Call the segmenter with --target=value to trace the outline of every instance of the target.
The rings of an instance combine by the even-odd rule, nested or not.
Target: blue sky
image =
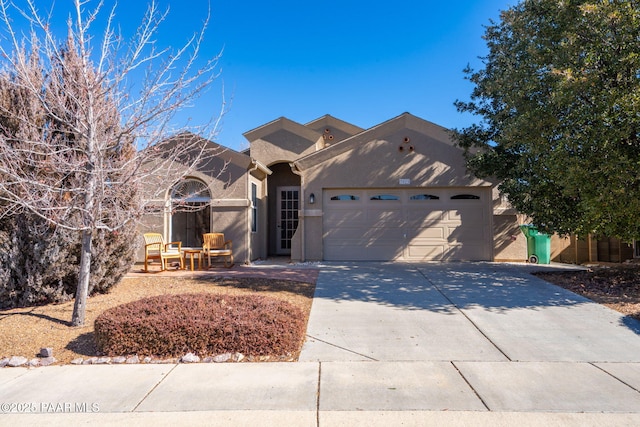
[[[184,42],[201,23],[211,6],[211,19],[205,41],[204,55],[213,56],[224,49],[219,65],[220,76],[208,94],[199,100],[188,114],[198,124],[219,113],[223,86],[228,110],[222,121],[216,141],[238,151],[248,146],[243,133],[282,116],[304,124],[328,113],[365,129],[407,111],[425,119],[449,128],[466,126],[475,119],[456,112],[453,102],[457,99],[467,99],[472,89],[462,71],[468,63],[477,69],[481,64],[477,57],[486,53],[486,46],[481,37],[490,19],[498,20],[499,12],[515,4],[516,0],[460,0],[456,1],[400,0],[393,2],[367,2],[351,0],[328,0],[321,2],[282,0],[257,1],[221,0],[157,0],[162,9],[169,7],[169,14],[157,37],[160,46],[177,46]],[[118,5],[116,20],[125,33],[131,31],[141,22],[146,2],[135,0],[121,0]],[[63,16],[72,0],[56,0],[56,16]],[[44,9],[50,7],[51,1],[40,0],[36,3]]]

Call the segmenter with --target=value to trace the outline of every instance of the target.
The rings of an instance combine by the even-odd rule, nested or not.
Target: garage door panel
[[[429,244],[412,243],[408,245],[408,258],[415,260],[441,260],[445,250],[445,245]]]
[[[448,231],[445,227],[439,226],[433,226],[426,228],[420,228],[415,230],[415,236],[411,241],[416,241],[422,239],[440,239],[444,240],[447,233],[448,235]]]
[[[325,237],[324,237],[326,241],[339,240],[360,240],[363,236],[361,228],[357,228],[353,227],[352,228],[344,227],[334,229],[330,229],[325,232]]]
[[[364,211],[358,210],[340,210],[338,211],[329,211],[325,216],[325,220],[330,224],[341,224],[347,226],[350,224],[360,227],[364,221],[365,215]]]
[[[407,214],[406,217],[408,222],[412,225],[416,225],[416,226],[433,224],[434,222],[438,222],[443,220],[445,213],[441,210],[426,210],[414,209],[412,208],[407,210]]]
[[[403,219],[403,214],[401,209],[393,210],[380,210],[377,209],[373,210],[368,210],[366,216],[367,223],[375,226],[376,224],[382,226],[386,225],[390,222],[402,223]]]
[[[461,207],[457,207],[448,211],[447,210],[446,219],[450,221],[469,221],[482,222],[482,216],[481,207],[483,207],[479,204],[475,206]]]
[[[379,242],[364,247],[364,250],[361,249],[365,258],[366,259],[379,261],[396,259],[402,255],[403,248],[393,244],[388,244],[383,242]]]
[[[386,244],[382,244],[370,241],[368,245],[355,242],[344,242],[341,244],[331,244],[325,247],[325,257],[329,260],[345,260],[368,261],[381,261],[397,259],[402,255],[402,248],[398,248],[396,245]]]
[[[375,227],[366,231],[364,235],[365,238],[374,239],[386,239],[394,242],[394,244],[402,244],[403,239],[403,233],[402,229],[396,228],[391,228]]]
[[[356,203],[348,199],[330,200],[328,191],[324,193],[325,206],[323,218],[324,236],[324,258],[328,260],[417,260],[423,261],[438,260],[491,260],[491,227],[486,222],[491,209],[490,190],[466,189],[413,189],[393,190],[365,189],[343,190],[329,190],[336,194],[350,194],[360,198]],[[474,192],[482,197],[478,200],[451,199],[452,194],[470,194]],[[372,200],[372,196],[378,194],[397,196],[397,200]],[[418,197],[410,198],[417,193]]]

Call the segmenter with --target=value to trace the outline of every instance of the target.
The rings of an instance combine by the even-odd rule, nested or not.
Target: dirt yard
[[[635,264],[616,264],[593,266],[587,271],[540,273],[535,275],[541,278],[606,306],[623,314],[640,320],[640,265]]]
[[[309,283],[263,277],[259,277],[179,276],[172,277],[149,274],[124,279],[107,294],[94,296],[89,299],[85,327],[73,327],[69,326],[73,309],[73,301],[37,307],[23,308],[0,311],[0,360],[4,357],[21,356],[30,359],[36,357],[41,348],[51,347],[58,364],[68,363],[77,358],[87,359],[98,355],[93,336],[93,327],[95,318],[106,309],[128,302],[155,295],[205,292],[231,294],[258,293],[285,300],[301,308],[308,318],[316,282]]]

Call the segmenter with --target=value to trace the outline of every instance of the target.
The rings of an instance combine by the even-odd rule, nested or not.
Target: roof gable
[[[294,162],[302,169],[315,165],[343,153],[354,149],[367,142],[381,138],[392,133],[403,129],[416,131],[453,146],[455,145],[449,134],[447,129],[443,127],[415,116],[409,113],[404,113],[398,116],[364,131],[331,146],[324,150],[313,153]]]
[[[250,142],[250,155],[257,160],[268,166],[278,163],[292,161],[323,148],[325,144],[320,134],[298,123],[286,118],[282,117],[276,120],[245,133],[244,135]]]
[[[326,145],[331,145],[355,135],[364,131],[364,129],[329,115],[325,115],[308,123],[304,126],[319,133],[320,133],[325,141]]]
[[[244,133],[243,135],[250,143],[260,139],[264,139],[270,135],[282,130],[284,130],[299,136],[306,140],[311,141],[315,144],[320,137],[319,133],[305,126],[284,117],[280,117],[280,118]]]
[[[194,139],[203,141],[206,145],[209,152],[212,153],[212,157],[225,163],[230,163],[243,168],[248,169],[252,162],[251,158],[247,154],[238,152],[232,149],[207,139],[188,131],[184,131],[167,138],[166,142],[168,143],[167,147],[169,147],[173,144],[179,144],[183,141],[192,140]]]
[[[408,177],[412,185],[423,186],[446,186],[491,185],[490,182],[472,177],[467,172],[463,150],[457,147],[447,129],[407,113],[403,114],[325,149],[304,157],[293,162],[296,168],[309,176],[309,180],[321,180],[323,186],[331,187],[378,186],[385,187],[398,185]]]

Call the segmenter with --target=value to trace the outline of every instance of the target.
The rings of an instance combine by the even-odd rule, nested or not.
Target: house
[[[500,198],[493,182],[476,178],[467,173],[462,152],[454,143],[448,130],[405,112],[368,130],[327,115],[304,125],[282,117],[245,133],[251,147],[242,153],[222,147],[219,155],[206,166],[178,183],[153,184],[167,186],[164,198],[153,201],[143,230],[162,232],[167,241],[182,241],[184,247],[200,247],[202,232],[221,231],[233,241],[236,262],[246,262],[275,255],[288,256],[297,261],[322,260],[411,260],[432,261],[463,260],[522,260],[526,258],[526,243],[518,228],[516,214]],[[187,210],[173,208],[171,201],[184,194],[189,196],[180,202],[195,207]]]
[[[163,232],[167,241],[180,240],[184,247],[200,247],[203,232],[223,232],[233,243],[236,262],[244,263],[274,255],[288,256],[295,261],[331,260],[472,261],[524,261],[527,257],[526,240],[519,229],[517,213],[499,195],[495,182],[476,178],[467,172],[462,150],[456,146],[447,129],[406,112],[367,130],[328,115],[303,125],[283,117],[244,133],[251,147],[241,153],[225,148],[210,165],[178,183],[167,183],[164,199],[155,201],[156,213],[148,219],[146,229]],[[201,209],[178,211],[172,209],[172,195],[189,194],[185,202]],[[561,253],[572,244],[556,239]]]

